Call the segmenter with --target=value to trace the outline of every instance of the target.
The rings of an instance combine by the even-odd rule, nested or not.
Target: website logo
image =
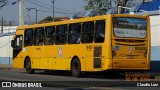
[[[2,82],[2,87],[11,87],[11,82]]]

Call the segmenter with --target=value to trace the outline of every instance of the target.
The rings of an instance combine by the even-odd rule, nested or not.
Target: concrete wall
[[[14,32],[16,31],[17,26],[4,26],[3,29],[3,33]],[[1,30],[1,26],[0,25],[0,30]],[[1,34],[1,31],[0,32]]]
[[[156,15],[158,16],[150,16],[151,26],[151,71],[155,71],[160,72],[160,15]]]
[[[6,36],[0,37],[0,64],[11,64],[12,62],[11,58],[12,56],[12,52],[13,52],[10,41],[12,40],[13,36],[14,35],[10,36]]]
[[[11,41],[13,37],[13,33],[15,33],[17,26],[6,26],[2,28],[4,29],[3,33],[0,33],[0,64],[12,64],[12,53],[13,51],[11,45]]]
[[[160,15],[156,15],[158,16],[150,16],[151,24],[151,60],[154,61],[158,61],[156,60],[160,61]]]

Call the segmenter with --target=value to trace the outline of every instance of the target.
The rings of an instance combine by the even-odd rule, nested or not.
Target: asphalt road
[[[100,73],[85,73],[79,78],[75,78],[71,76],[69,72],[64,72],[56,71],[50,72],[38,71],[37,70],[35,74],[26,74],[24,70],[6,70],[2,69],[4,70],[0,70],[0,81],[1,85],[0,86],[2,85],[2,82],[7,82],[16,83],[16,84],[12,85],[12,87],[14,86],[18,84],[17,83],[27,83],[28,86],[28,83],[41,83],[41,85],[39,85],[43,87],[35,88],[24,88],[22,89],[25,90],[36,90],[34,89],[43,90],[82,90],[125,90],[131,90],[135,89],[142,90],[152,90],[150,89],[156,90],[160,90],[160,80],[157,80],[151,79],[152,82],[146,82],[150,84],[153,83],[159,84],[158,87],[137,87],[137,83],[139,82],[135,82],[125,81],[125,77],[123,76],[122,76],[115,78],[106,77]],[[0,88],[0,90],[19,90],[19,89],[21,90],[22,88]],[[143,81],[139,83],[145,84],[147,83]]]

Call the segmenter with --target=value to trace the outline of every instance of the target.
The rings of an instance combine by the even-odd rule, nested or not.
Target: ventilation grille
[[[101,59],[102,51],[102,47],[100,46],[98,47],[94,47],[94,68],[101,68]]]

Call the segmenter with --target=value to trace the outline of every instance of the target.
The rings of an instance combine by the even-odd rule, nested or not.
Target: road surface
[[[145,87],[141,86],[137,87],[137,83],[139,82],[134,82],[126,81],[125,77],[123,76],[117,77],[119,78],[115,78],[109,79],[111,78],[107,78],[101,73],[85,73],[79,78],[75,78],[71,76],[69,72],[64,72],[56,71],[50,72],[38,71],[37,70],[35,74],[27,74],[26,75],[25,70],[16,70],[12,69],[10,70],[0,69],[0,78],[1,84],[0,86],[2,86],[2,82],[11,82],[13,87],[17,87],[15,86],[19,84],[18,83],[26,84],[30,83],[33,84],[33,83],[41,84],[42,87],[38,86],[40,88],[24,88],[22,89],[25,90],[36,90],[34,89],[43,90],[82,90],[125,90],[123,89],[130,90],[136,89],[141,90],[151,90],[151,89],[155,90],[159,89],[160,90],[160,84],[159,79],[153,80],[155,79],[151,79],[152,82],[147,82],[149,84],[159,84],[157,88],[157,86],[149,86]],[[1,87],[0,90],[14,90],[12,89],[19,90],[19,89],[21,90],[22,88],[7,88]],[[143,81],[144,82],[140,82],[139,85],[141,84],[145,84],[147,83]],[[12,83],[17,83],[15,84]]]

